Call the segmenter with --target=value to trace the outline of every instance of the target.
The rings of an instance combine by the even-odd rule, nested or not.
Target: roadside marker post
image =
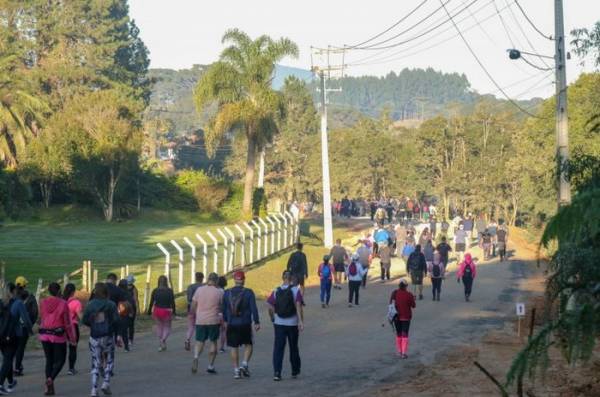
[[[526,304],[518,302],[520,303],[516,303],[516,312],[518,319],[517,329],[517,333],[518,337],[521,337],[521,324],[522,320],[525,315],[525,305]]]

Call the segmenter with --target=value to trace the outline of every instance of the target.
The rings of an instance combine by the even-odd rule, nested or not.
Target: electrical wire
[[[407,14],[399,20],[385,30],[374,36],[360,43],[354,45],[348,46],[345,45],[343,48],[346,49],[353,49],[364,45],[382,36],[390,31],[396,27],[407,19],[413,14],[421,8],[429,0],[424,0]]]
[[[448,11],[443,3],[443,0],[439,0],[453,25],[459,34],[462,40],[468,49],[471,54],[488,77],[492,83],[496,86],[506,99],[514,106],[522,112],[532,117],[537,118],[541,118],[536,115],[525,109],[508,96],[506,92],[497,82],[481,61],[469,43],[466,39],[458,26]]]
[[[520,58],[521,59],[527,64],[532,67],[539,70],[546,71],[553,70],[553,68],[549,66],[547,67],[542,67],[528,60],[528,59],[521,55]]]
[[[514,2],[517,6],[527,21],[532,27],[535,31],[543,37],[549,40],[555,40],[549,35],[547,35],[540,30],[533,22],[529,17],[525,11],[517,0],[514,0]]]

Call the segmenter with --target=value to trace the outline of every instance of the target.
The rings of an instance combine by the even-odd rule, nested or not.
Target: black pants
[[[74,346],[70,345],[68,347],[68,358],[69,368],[70,370],[74,370],[77,359],[77,345]],[[80,336],[80,332],[79,325],[74,323],[74,327],[76,336],[76,341],[79,342]]]
[[[285,351],[286,343],[289,344],[290,352],[290,361],[292,369],[292,375],[296,375],[300,373],[301,367],[301,362],[298,343],[299,339],[299,333],[298,326],[287,326],[274,324],[274,328],[275,334],[273,356],[273,364],[274,374],[281,375],[282,368]]]
[[[136,315],[132,316],[134,317],[129,317],[127,326],[128,336],[129,342],[133,342],[134,338],[135,330],[135,323]]]
[[[432,289],[434,299],[435,298],[440,296],[441,292],[442,278],[433,278],[431,279],[432,285]]]
[[[396,317],[394,320],[394,326],[396,333],[397,337],[408,337],[410,325],[410,320],[400,320]]]
[[[361,281],[350,281],[348,282],[349,290],[349,303],[353,303],[357,305],[359,304],[359,294],[361,283]]]
[[[22,364],[25,352],[29,337],[29,335],[25,335],[17,338],[17,345],[15,357],[15,364],[14,369],[17,371],[22,372],[23,370],[23,366]]]
[[[466,297],[468,297],[471,295],[473,282],[473,277],[469,276],[464,276],[463,275],[462,280],[464,287],[464,292]]]
[[[62,343],[42,342],[42,344],[46,360],[45,371],[45,375],[47,379],[50,378],[53,380],[58,376],[64,365],[66,360],[67,350],[67,343]]]
[[[120,318],[118,322],[118,335],[120,335],[123,341],[124,347],[125,349],[129,349],[129,336],[128,338],[129,332],[128,328],[129,326],[129,317],[124,317],[126,318]],[[116,334],[115,337],[117,337]]]
[[[4,385],[5,381],[12,383],[13,381],[13,363],[15,356],[17,348],[16,339],[13,343],[5,345],[0,348],[2,354],[3,360],[2,365],[0,369],[0,385]]]

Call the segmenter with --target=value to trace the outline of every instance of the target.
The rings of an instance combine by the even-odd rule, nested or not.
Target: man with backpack
[[[363,266],[360,260],[360,255],[357,253],[352,256],[351,261],[347,269],[347,273],[349,292],[348,307],[353,307],[353,302],[357,307],[359,304],[359,295],[360,287],[364,277],[366,276],[368,269]]]
[[[253,350],[253,335],[252,324],[254,324],[254,331],[258,331],[260,328],[259,316],[254,292],[250,289],[244,287],[245,281],[245,273],[242,271],[236,271],[233,276],[235,285],[233,288],[229,289],[224,292],[222,313],[226,327],[226,336],[227,344],[231,349],[231,355],[234,367],[234,378],[239,379],[242,377],[250,377],[249,363]],[[239,350],[240,346],[244,346],[244,358],[240,367],[239,363]]]
[[[407,273],[409,273],[411,277],[411,281],[413,286],[413,292],[415,295],[418,289],[419,295],[419,300],[423,300],[423,278],[427,271],[427,266],[424,254],[421,251],[421,247],[418,243],[415,247],[415,251],[410,255],[407,261]]]
[[[82,323],[90,328],[89,346],[91,354],[91,384],[92,382],[91,397],[98,396],[99,379],[102,373],[103,379],[100,389],[106,395],[112,394],[110,388],[110,382],[113,371],[115,351],[115,335],[116,337],[118,346],[122,344],[121,337],[117,335],[119,317],[115,303],[109,297],[109,291],[107,285],[103,283],[96,283],[94,290],[94,298],[89,302],[84,311],[82,318]]]
[[[26,288],[28,284],[27,278],[20,276],[16,278],[15,283],[18,293],[18,298],[23,301],[31,323],[34,324],[37,322],[39,315],[39,310],[35,295],[31,294]],[[23,362],[24,354],[29,338],[28,332],[18,339],[17,349],[15,355],[14,376],[23,376]]]
[[[441,254],[437,250],[434,251],[433,260],[431,263],[428,263],[428,271],[430,275],[432,284],[432,288],[433,298],[434,301],[440,301],[441,289],[442,281],[445,275],[445,266],[442,259]]]
[[[291,375],[294,379],[300,374],[301,366],[301,361],[298,348],[299,332],[304,330],[302,302],[303,298],[299,287],[291,285],[292,274],[287,270],[282,273],[282,285],[275,289],[266,301],[269,307],[269,314],[274,326],[275,339],[274,344],[273,357],[274,381],[281,381],[282,377],[282,367],[286,344],[288,341],[290,350],[290,361],[292,369]]]
[[[436,250],[439,254],[444,267],[444,271],[447,266],[449,259],[449,254],[452,250],[451,246],[447,243],[447,239],[444,235],[441,240],[440,244],[437,245]]]
[[[308,267],[306,255],[303,252],[303,245],[300,241],[296,245],[297,250],[289,257],[287,265],[287,270],[296,279],[301,291],[302,295],[304,295],[305,289],[305,279],[308,278]]]

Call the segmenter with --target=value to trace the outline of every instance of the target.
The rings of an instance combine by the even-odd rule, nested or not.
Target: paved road
[[[404,265],[396,259],[391,269],[396,280],[384,283],[373,281],[361,293],[361,307],[347,308],[347,290],[334,292],[332,306],[323,310],[318,303],[318,289],[312,288],[307,291],[305,317],[306,329],[301,336],[302,375],[294,381],[290,377],[289,364],[285,361],[284,380],[278,383],[272,381],[271,352],[273,332],[262,303],[263,328],[255,337],[255,354],[251,363],[252,379],[234,380],[228,355],[220,354],[216,362],[218,375],[209,375],[202,371],[195,375],[190,372],[192,356],[183,349],[184,320],[176,321],[167,352],[158,353],[156,341],[151,334],[140,335],[136,342],[135,350],[131,353],[117,352],[116,373],[112,383],[113,394],[119,396],[211,395],[238,396],[318,396],[355,395],[383,381],[407,376],[410,371],[432,362],[437,354],[455,344],[467,342],[482,335],[488,328],[501,324],[503,318],[514,310],[511,302],[519,296],[517,285],[525,265],[517,260],[500,264],[494,261],[480,266],[471,303],[464,302],[461,285],[457,284],[453,274],[448,277],[443,286],[441,302],[432,302],[430,294],[430,286],[426,286],[425,300],[418,302],[411,328],[410,358],[402,361],[395,357],[393,333],[388,325],[383,326],[389,296],[397,284],[397,278],[404,273]],[[79,375],[72,377],[61,375],[56,384],[58,395],[73,396],[86,396],[89,390],[87,342],[80,343]],[[19,389],[14,395],[40,395],[42,388],[43,357],[38,352],[30,354],[25,363],[28,375],[19,379]],[[206,364],[206,355],[200,358],[201,370]]]

